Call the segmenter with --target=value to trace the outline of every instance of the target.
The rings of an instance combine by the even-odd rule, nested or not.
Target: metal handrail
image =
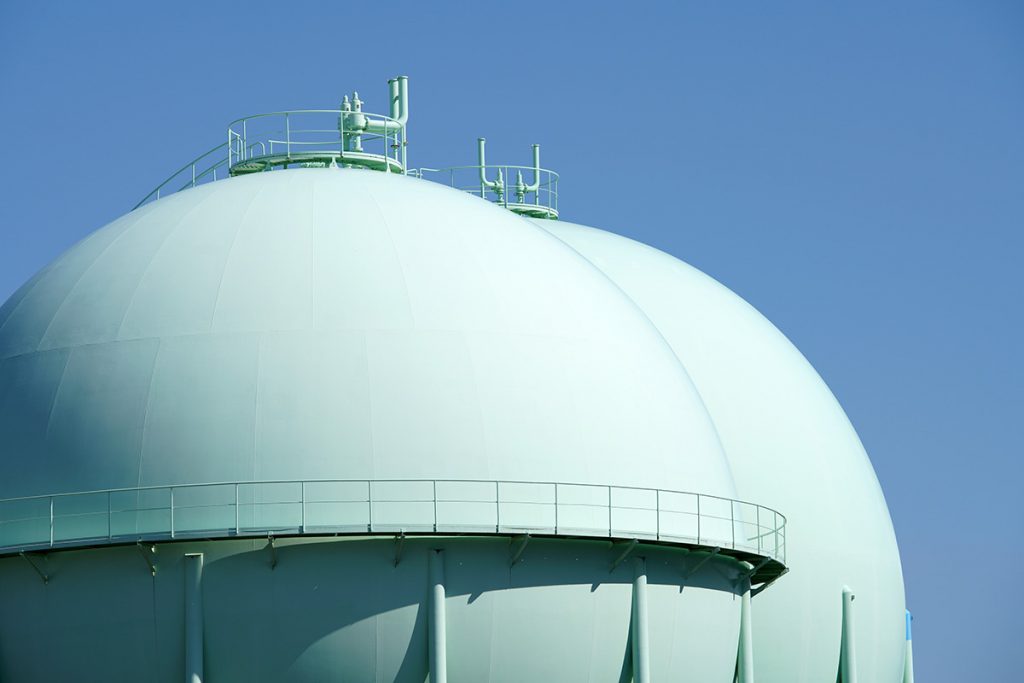
[[[227,165],[227,158],[221,158],[212,165],[204,167],[202,171],[197,171],[197,168],[204,159],[216,152],[227,149],[227,143],[222,143],[197,157],[176,171],[148,194],[131,209],[134,210],[151,201],[160,198],[163,190],[184,172],[191,171],[192,180],[174,192],[190,187],[194,187],[199,179],[205,177],[218,168]]]
[[[517,213],[539,217],[558,218],[558,190],[559,174],[549,169],[507,164],[474,165],[456,166],[437,169],[424,167],[408,172],[419,178],[430,180],[482,197]],[[520,174],[531,174],[538,173],[536,190],[517,183]],[[490,175],[487,171],[493,171],[498,179],[489,184],[481,183],[479,179],[482,175]]]
[[[223,178],[240,173],[239,164],[265,162],[265,170],[308,161],[312,154],[334,159],[340,164],[366,165],[376,163],[386,169],[404,173],[407,168],[407,140],[405,125],[390,116],[368,112],[348,112],[341,109],[302,109],[258,114],[237,119],[227,125],[227,141],[200,155],[176,171],[134,206],[134,210],[165,195],[190,188],[209,180],[217,180],[217,170],[224,169]],[[330,116],[331,126],[292,127],[293,119]],[[377,129],[357,130],[351,126],[357,113]],[[366,145],[374,151],[347,149],[352,140],[357,140],[356,146]],[[258,127],[254,131],[251,124],[271,122],[269,131]],[[293,160],[293,146],[303,148]],[[316,140],[300,139],[305,135],[319,136]],[[210,158],[218,153],[224,153],[221,158]],[[275,152],[274,145],[285,150]],[[281,125],[273,125],[280,120]]]
[[[470,533],[515,533],[606,538],[639,538],[691,546],[712,547],[768,558],[785,565],[785,517],[771,508],[720,496],[638,487],[535,481],[431,479],[312,479],[208,483],[95,490],[0,500],[0,554],[41,549],[75,547],[149,539],[209,538],[279,534]],[[310,493],[317,485],[356,488],[348,493]],[[444,488],[475,487],[477,492],[446,493]],[[196,495],[220,487],[212,501]]]
[[[316,147],[315,152],[320,152],[343,164],[349,154],[348,162],[357,164],[376,159],[387,169],[393,168],[404,173],[406,168],[406,131],[403,122],[389,116],[363,111],[356,112],[339,109],[304,109],[257,114],[237,119],[228,124],[228,166],[234,169],[239,164],[256,161],[272,161],[273,166],[288,164],[293,144]],[[270,142],[270,152],[258,157],[251,156],[252,142],[262,140]],[[312,117],[321,125],[296,127],[292,124],[296,118],[306,120]],[[363,143],[380,147],[376,151],[368,152],[362,149]],[[316,135],[316,140],[300,140],[302,135]],[[284,152],[274,153],[273,144],[284,147]],[[326,115],[330,117],[331,126],[327,127],[322,122]],[[253,124],[270,123],[270,130],[265,124],[253,129]],[[283,135],[284,139],[273,139],[273,135]]]

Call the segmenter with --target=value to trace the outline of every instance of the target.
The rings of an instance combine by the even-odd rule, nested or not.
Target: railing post
[[[760,522],[760,513],[761,507],[759,504],[756,508],[757,531],[758,551],[759,554],[762,554],[762,530]]]
[[[407,162],[407,134],[405,126],[403,124],[401,131],[401,157],[403,169],[403,173],[408,173]]]
[[[495,495],[496,517],[496,533],[500,533],[500,493],[499,482],[495,480]]]
[[[306,482],[302,481],[300,484],[300,533],[305,534],[305,490]]]
[[[286,155],[288,160],[290,160],[291,153],[290,128],[290,121],[289,114],[285,112],[286,134]]]
[[[175,537],[174,510],[174,487],[170,487],[170,535],[172,539]]]
[[[372,533],[373,529],[373,516],[372,485],[372,481],[367,480],[367,491],[368,513],[368,532]]]
[[[235,532],[236,536],[240,535],[239,502],[239,484],[235,483],[234,487],[235,501]]]
[[[661,540],[660,537],[660,490],[655,489],[656,497],[656,540]]]
[[[777,511],[773,511],[773,529],[774,545],[775,549],[774,553],[774,557],[778,559],[779,553],[779,534],[778,515]]]
[[[557,481],[554,485],[554,532],[557,536],[558,532],[558,485]]]
[[[700,501],[701,497],[700,494],[696,494],[697,521],[697,544],[702,546],[701,539],[701,520]]]
[[[612,501],[612,490],[611,486],[607,486],[608,496],[607,495],[608,503],[608,536],[611,537],[612,535],[613,524]]]
[[[732,548],[735,549],[736,548],[735,537],[735,501],[730,501],[730,517],[731,521],[732,541]]]
[[[436,534],[438,528],[437,505],[437,481],[432,479],[433,501],[433,530]]]
[[[107,515],[108,537],[108,541],[112,539],[112,514],[111,493],[108,489],[107,494]]]
[[[49,499],[49,544],[51,548],[54,543],[54,498],[51,496]]]

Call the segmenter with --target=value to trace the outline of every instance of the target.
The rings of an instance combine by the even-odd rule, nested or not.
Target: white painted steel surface
[[[843,410],[815,370],[785,336],[744,300],[702,272],[652,247],[598,229],[562,222],[536,221],[585,256],[623,289],[661,332],[684,363],[713,420],[724,447],[741,497],[780,509],[787,515],[789,574],[754,600],[754,653],[758,680],[812,683],[835,680],[839,665],[843,587],[847,585],[857,591],[857,666],[863,681],[899,681],[904,661],[904,591],[899,553],[885,500],[866,452]]]

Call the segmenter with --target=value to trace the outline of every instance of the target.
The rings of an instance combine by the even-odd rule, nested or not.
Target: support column
[[[632,649],[633,683],[651,683],[649,656],[648,606],[647,595],[647,579],[645,558],[634,558],[634,574],[632,608]]]
[[[203,553],[191,553],[184,556],[185,606],[185,683],[202,683],[204,662],[203,639],[203,624],[202,587]]]
[[[751,599],[749,579],[746,579],[746,588],[741,599],[741,617],[737,672],[737,683],[754,683],[753,651],[751,611]]]
[[[857,683],[856,653],[855,648],[853,602],[856,597],[850,588],[844,586],[842,596],[842,634],[840,660],[840,673],[842,683]]]
[[[446,618],[445,605],[446,593],[445,584],[444,551],[430,549],[429,554],[429,581],[430,585],[429,624],[428,630],[429,636],[429,655],[430,683],[447,683],[446,646]]]
[[[914,673],[912,647],[912,616],[908,609],[906,612],[906,639],[905,662],[903,683],[914,683]]]

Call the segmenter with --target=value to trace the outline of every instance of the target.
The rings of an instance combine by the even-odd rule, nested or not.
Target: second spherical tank
[[[699,392],[724,447],[741,498],[757,500],[786,511],[789,573],[753,601],[754,646],[758,680],[809,683],[836,680],[843,637],[855,641],[860,680],[896,682],[902,680],[905,650],[903,580],[899,552],[885,500],[865,450],[838,402],[815,370],[777,328],[737,295],[700,271],[659,250],[608,232],[565,222],[536,221],[540,225],[572,246],[617,284],[640,307],[672,347]],[[843,634],[842,597],[845,588],[855,594],[854,632]]]

